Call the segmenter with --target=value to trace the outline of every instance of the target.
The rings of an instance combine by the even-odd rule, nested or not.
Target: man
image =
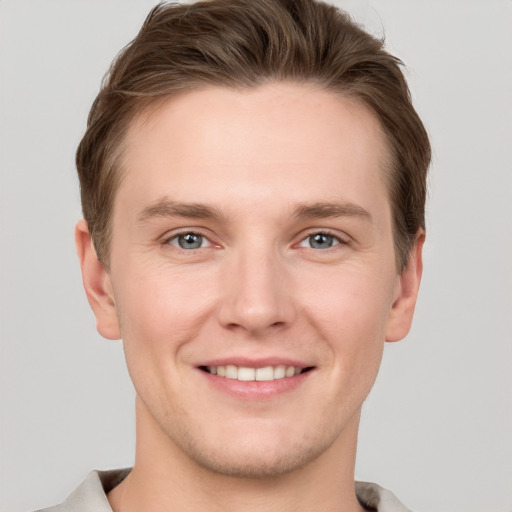
[[[399,341],[409,331],[421,276],[426,172],[431,155],[427,135],[414,109],[397,59],[335,8],[309,0],[214,0],[187,5],[159,5],[151,12],[136,39],[117,58],[90,112],[88,127],[77,153],[84,219],[77,224],[76,237],[85,290],[102,336],[123,340],[128,368],[136,390],[137,445],[134,468],[122,471],[92,473],[64,504],[48,510],[132,512],[137,510],[226,511],[360,511],[368,508],[386,512],[406,510],[391,493],[371,484],[353,483],[360,409],[376,377],[385,341]]]

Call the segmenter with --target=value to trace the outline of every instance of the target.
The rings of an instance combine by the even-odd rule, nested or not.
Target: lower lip
[[[314,369],[291,377],[287,377],[270,381],[242,381],[211,374],[200,369],[198,369],[210,385],[221,391],[237,398],[248,400],[268,400],[282,394],[293,390],[302,384],[312,374]]]

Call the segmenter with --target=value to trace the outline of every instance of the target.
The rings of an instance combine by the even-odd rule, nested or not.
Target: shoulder
[[[82,483],[68,497],[64,502],[58,505],[39,510],[39,512],[113,512],[107,498],[107,493],[122,481],[129,473],[131,469],[120,469],[122,470],[98,471],[92,471]]]
[[[367,482],[360,482],[356,481],[355,484],[356,494],[359,501],[365,508],[378,512],[412,512],[404,506],[392,492],[376,484]]]

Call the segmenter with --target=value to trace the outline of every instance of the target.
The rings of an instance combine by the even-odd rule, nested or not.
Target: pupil
[[[200,248],[202,244],[202,236],[197,234],[191,233],[186,234],[179,237],[178,242],[180,247],[186,249],[193,249]]]
[[[323,249],[332,247],[333,243],[333,237],[330,235],[320,233],[314,235],[310,237],[310,241],[311,247],[316,248]]]

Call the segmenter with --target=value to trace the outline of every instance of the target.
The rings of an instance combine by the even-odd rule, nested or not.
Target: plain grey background
[[[406,340],[386,347],[384,361],[377,383],[364,408],[356,473],[358,478],[377,482],[393,490],[405,504],[417,511],[512,512],[512,2],[508,0],[342,0],[338,1],[374,34],[386,34],[388,47],[406,62],[414,100],[430,132],[435,153],[432,167],[424,277],[414,327]],[[73,153],[85,126],[87,112],[111,59],[135,34],[154,0],[0,0],[1,329],[1,511],[20,512],[60,502],[91,470],[131,465],[134,446],[133,391],[125,369],[121,342],[109,342],[99,337],[83,292],[73,241],[73,227],[80,214]]]

